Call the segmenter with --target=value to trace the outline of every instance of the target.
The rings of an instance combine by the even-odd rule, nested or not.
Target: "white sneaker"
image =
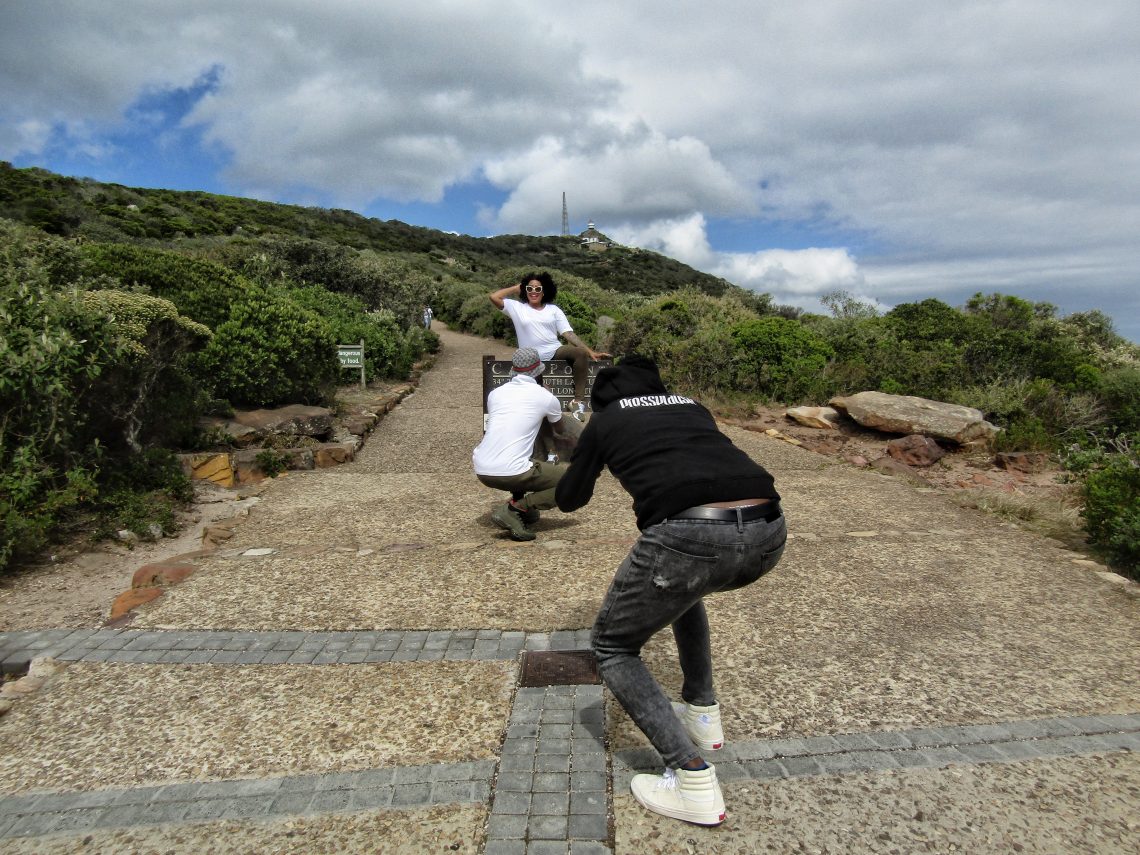
[[[714,767],[710,765],[704,770],[667,769],[662,777],[646,774],[635,775],[631,782],[631,791],[637,801],[645,808],[659,814],[696,824],[709,826],[718,825],[726,820],[726,811],[722,792],[717,780]]]
[[[676,715],[680,718],[688,734],[696,746],[704,751],[715,751],[723,747],[724,741],[719,703],[708,706],[697,706],[681,702],[673,702],[672,706]]]

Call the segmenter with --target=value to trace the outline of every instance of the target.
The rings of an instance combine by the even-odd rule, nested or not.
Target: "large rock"
[[[198,420],[198,427],[205,433],[214,433],[224,437],[225,441],[235,447],[245,447],[262,437],[255,428],[233,421],[216,417],[204,417]]]
[[[233,486],[235,482],[235,476],[230,455],[225,452],[206,452],[193,454],[182,454],[178,456],[182,465],[183,471],[192,479],[209,481],[219,486],[228,488]]]
[[[800,406],[786,409],[785,416],[804,426],[822,429],[837,429],[835,421],[840,415],[833,407],[816,407]]]
[[[326,408],[295,404],[273,409],[265,409],[235,412],[233,421],[259,431],[262,435],[279,434],[325,438],[330,437],[333,431],[333,422],[332,411]]]
[[[913,396],[904,396],[868,391],[845,397],[832,398],[829,403],[849,416],[861,425],[886,432],[906,435],[918,434],[962,444],[991,439],[999,429],[985,420],[981,411],[968,407],[940,402]]]
[[[325,443],[313,450],[313,459],[316,467],[325,468],[350,462],[354,459],[355,447],[348,443]]]
[[[134,609],[163,595],[163,589],[156,587],[147,587],[145,588],[133,588],[119,595],[112,604],[110,612],[109,621],[115,621]]]
[[[901,438],[892,440],[887,443],[887,452],[889,456],[909,466],[918,467],[924,467],[932,465],[944,457],[946,452],[932,438],[915,434]]]

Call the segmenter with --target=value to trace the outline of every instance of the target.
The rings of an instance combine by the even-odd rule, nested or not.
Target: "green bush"
[[[401,329],[418,323],[423,304],[434,304],[439,286],[426,271],[424,262],[412,254],[365,251],[326,241],[303,238],[266,238],[243,246],[233,262],[244,275],[265,285],[287,280],[304,286],[317,285],[331,292],[358,299],[368,311],[386,311],[394,317]]]
[[[895,333],[879,318],[838,319],[809,316],[803,323],[804,327],[827,342],[834,354],[825,369],[821,381],[823,388],[821,400],[836,394],[850,394],[867,390],[884,391],[884,373],[889,367],[889,361],[883,358],[883,354],[897,351],[899,346]]]
[[[733,363],[725,355],[732,352],[733,342],[730,329],[720,326],[711,326],[700,330],[688,337],[678,339],[671,347],[668,365],[661,370],[670,383],[695,395],[708,397],[720,392],[730,392],[738,388],[734,382]]]
[[[288,459],[281,452],[271,448],[268,448],[261,451],[256,455],[255,460],[258,467],[268,478],[273,478],[285,471],[288,467]]]
[[[1120,432],[1126,434],[1140,432],[1140,367],[1120,367],[1104,372],[1100,379],[1099,393],[1107,410],[1107,420]]]
[[[731,361],[734,367],[736,388],[787,403],[793,403],[812,398],[820,392],[819,379],[833,351],[827,343],[799,323],[779,317],[771,316],[744,321],[731,328]]]
[[[432,305],[436,319],[444,321],[454,329],[461,329],[460,322],[460,315],[463,305],[470,299],[481,296],[485,297],[490,289],[485,291],[480,283],[453,280],[442,283],[437,294],[436,301]]]
[[[1007,375],[1041,378],[1067,385],[1077,382],[1079,366],[1089,363],[1089,355],[1081,346],[1077,336],[1055,317],[1057,307],[1045,302],[1034,303],[1009,295],[993,294],[986,296],[978,293],[968,301],[965,309],[968,322],[969,340],[963,353],[968,376],[981,383],[998,375]]]
[[[91,291],[82,293],[81,298],[88,311],[108,318],[117,338],[119,358],[104,366],[98,377],[81,395],[80,406],[88,414],[87,433],[92,440],[99,440],[113,449],[121,447],[137,453],[150,444],[186,444],[195,434],[200,401],[188,363],[189,355],[203,346],[211,336],[209,328],[179,315],[172,302],[147,295],[113,291]]]
[[[168,537],[178,531],[177,512],[193,500],[193,487],[174,454],[163,448],[148,448],[139,453],[126,456],[105,469],[100,480],[99,495],[89,503],[96,517],[95,534],[97,538],[113,537],[120,530],[129,530],[144,540],[155,540],[155,527]]]
[[[140,290],[171,301],[180,313],[213,329],[229,319],[231,303],[248,296],[256,290],[250,282],[221,265],[173,252],[119,244],[90,244],[83,247],[82,252],[86,262],[84,272],[89,275],[105,275],[116,279],[123,290]]]
[[[669,293],[652,300],[635,300],[611,331],[612,349],[618,354],[635,352],[655,358],[665,371],[678,343],[696,334],[700,330],[729,329],[736,323],[755,318],[756,314],[734,297],[712,297],[689,289]]]
[[[1084,507],[1082,511],[1090,543],[1104,552],[1111,564],[1121,569],[1134,578],[1140,579],[1140,453],[1140,437],[1134,436],[1133,441],[1119,444],[1116,450],[1105,454],[1086,476],[1082,488]]]
[[[211,379],[216,394],[238,405],[265,407],[290,403],[323,404],[329,402],[339,380],[340,367],[336,355],[336,341],[329,326],[317,315],[282,297],[262,293],[241,299],[232,306],[229,319],[217,328],[213,339],[197,361],[198,377]]]
[[[969,333],[968,321],[963,313],[936,299],[927,299],[918,303],[902,304],[894,308],[884,316],[885,325],[891,329],[899,339],[908,341],[917,346],[945,342],[959,344],[967,340]]]
[[[994,438],[994,448],[998,451],[1051,451],[1056,449],[1058,442],[1057,438],[1049,433],[1041,419],[1035,416],[1022,413],[1012,420],[1002,425],[1003,429]]]
[[[386,311],[368,312],[358,299],[342,294],[331,293],[318,285],[292,289],[287,293],[294,302],[322,318],[338,344],[357,344],[364,341],[366,377],[406,377],[406,370],[401,369],[406,360],[404,351],[408,343],[394,316]]]
[[[513,326],[509,318],[490,303],[486,292],[480,292],[467,297],[461,305],[458,313],[457,322],[459,328],[479,337],[503,339],[513,345],[517,345]]]
[[[595,310],[583,300],[573,294],[561,289],[561,285],[558,294],[557,305],[563,310],[574,331],[582,341],[588,345],[595,345],[597,331]]]
[[[79,405],[85,392],[95,385],[105,367],[119,359],[122,345],[108,318],[86,306],[75,291],[53,284],[46,259],[54,253],[54,243],[21,228],[0,225],[0,568],[33,554],[46,543],[50,533],[71,508],[88,500],[93,494],[101,446],[86,436],[87,408]]]

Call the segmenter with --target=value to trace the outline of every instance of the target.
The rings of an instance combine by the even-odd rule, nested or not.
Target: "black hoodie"
[[[668,393],[652,360],[630,355],[615,367],[602,369],[595,379],[591,399],[592,415],[571,458],[571,465],[556,487],[556,501],[561,511],[572,511],[589,503],[597,477],[606,465],[632,497],[638,528],[643,530],[684,509],[705,503],[754,498],[780,499],[771,476],[720,432],[708,410],[688,397]]]

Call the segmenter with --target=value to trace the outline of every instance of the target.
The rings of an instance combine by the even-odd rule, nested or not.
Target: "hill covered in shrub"
[[[0,409],[0,566],[34,552],[78,509],[129,505],[130,487],[111,483],[110,472],[135,471],[135,483],[155,484],[142,470],[170,471],[162,453],[196,446],[198,416],[244,406],[329,402],[340,378],[334,344],[364,341],[369,376],[399,378],[439,342],[417,322],[424,304],[457,330],[513,341],[513,329],[486,296],[531,271],[550,270],[559,283],[559,302],[582,339],[618,354],[636,351],[657,358],[670,385],[718,405],[747,408],[749,402],[814,403],[868,389],[940,399],[975,407],[1003,429],[997,443],[1006,450],[1045,450],[1067,461],[1084,486],[1090,535],[1118,565],[1136,567],[1140,555],[1140,349],[1115,334],[1110,318],[1095,310],[1062,317],[1054,306],[998,293],[976,295],[961,307],[928,298],[880,313],[841,291],[824,298],[831,316],[807,315],[655,253],[618,247],[589,253],[574,238],[514,236],[476,238],[362,217],[352,212],[282,205],[204,193],[129,188],[0,164],[0,289],[3,293]],[[169,496],[183,490],[174,476],[163,476]]]

